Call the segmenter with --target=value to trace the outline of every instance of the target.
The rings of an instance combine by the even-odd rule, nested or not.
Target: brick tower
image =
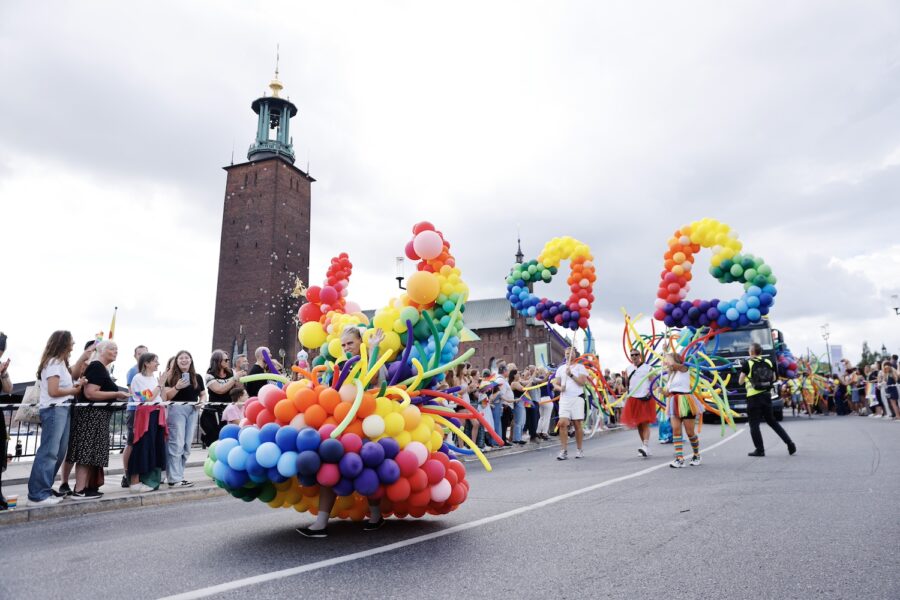
[[[248,162],[225,167],[227,175],[222,225],[213,342],[213,347],[232,353],[248,351],[251,356],[257,346],[268,346],[277,361],[285,355],[289,364],[294,358],[299,346],[295,318],[298,301],[291,296],[296,277],[308,283],[310,239],[311,176],[294,166],[295,158],[289,131],[290,119],[297,114],[297,107],[287,99],[279,97],[283,87],[276,68],[275,77],[270,84],[271,94],[256,99],[251,106],[258,119],[256,138],[247,155]]]

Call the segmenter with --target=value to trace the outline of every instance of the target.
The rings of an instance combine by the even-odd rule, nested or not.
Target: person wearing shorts
[[[576,459],[583,457],[583,422],[585,413],[584,387],[588,378],[588,373],[584,366],[576,362],[578,354],[574,347],[569,347],[566,351],[566,362],[557,369],[553,382],[554,386],[560,393],[558,405],[559,416],[558,425],[561,448],[556,460],[568,460],[568,428],[570,423],[574,425],[576,442]]]

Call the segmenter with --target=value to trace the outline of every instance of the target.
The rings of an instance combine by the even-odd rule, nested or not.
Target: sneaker
[[[788,445],[787,450],[788,448],[789,455],[794,455],[797,451],[797,449],[795,444],[792,443]]]
[[[154,491],[154,488],[146,485],[141,482],[130,486],[129,488],[129,492],[134,493],[143,493],[147,492]]]
[[[651,455],[650,454],[649,450],[646,445],[642,445],[638,450],[639,455],[645,458],[649,457]]]
[[[130,479],[127,474],[123,474],[120,484],[121,488],[129,488],[130,486]]]
[[[561,461],[569,459],[568,458],[568,454],[566,450],[561,450],[557,457],[557,460]]]
[[[53,506],[60,503],[62,500],[62,498],[53,496],[52,495],[42,500],[38,501],[29,500],[29,505],[36,506]]]
[[[384,525],[386,520],[382,517],[377,521],[373,522],[369,521],[366,522],[363,529],[365,531],[374,531],[380,529]]]
[[[684,468],[685,464],[683,459],[675,459],[668,465],[672,468]]]
[[[301,528],[296,528],[296,531],[305,537],[310,538],[328,538],[327,528],[319,530],[313,530],[307,527],[303,527]]]
[[[690,461],[689,464],[691,466],[699,466],[701,463],[701,456],[699,455],[694,455]]]
[[[747,454],[750,457],[763,457],[765,456],[765,452],[757,449]]]
[[[575,459],[579,459],[584,457],[584,454],[582,449],[577,449],[575,453]]]
[[[99,500],[103,495],[97,491],[90,489],[86,489],[81,491],[73,491],[72,495],[73,499],[84,500]]]
[[[182,480],[181,482],[175,483],[168,483],[168,487],[171,489],[180,488],[187,488],[192,487],[196,484],[187,480]]]
[[[63,494],[66,496],[70,496],[72,495],[72,491],[68,484],[69,483],[64,483],[59,486],[58,493]]]

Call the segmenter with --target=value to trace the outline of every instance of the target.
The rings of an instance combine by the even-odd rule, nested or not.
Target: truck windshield
[[[715,338],[706,343],[706,352],[723,355],[730,354],[738,354],[745,355],[749,354],[749,346],[753,343],[759,343],[765,351],[773,349],[773,344],[771,334],[769,330],[765,328],[753,329],[729,331],[720,334]]]

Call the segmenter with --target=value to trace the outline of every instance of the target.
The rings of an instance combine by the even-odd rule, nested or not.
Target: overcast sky
[[[300,113],[291,126],[299,166],[318,180],[313,186],[311,280],[319,284],[331,256],[346,250],[355,264],[350,297],[366,307],[382,306],[396,291],[394,260],[409,239],[411,224],[427,218],[446,233],[474,298],[502,297],[520,226],[524,253],[532,259],[553,236],[571,235],[591,245],[599,269],[592,325],[604,364],[622,366],[620,309],[651,314],[667,239],[676,228],[708,215],[738,230],[746,250],[769,262],[780,282],[772,317],[794,351],[825,354],[820,325],[830,324],[831,341],[856,361],[862,342],[900,349],[900,317],[893,312],[900,285],[900,9],[896,2],[813,2],[377,2],[308,3],[292,2],[5,2],[0,5],[0,193],[3,259],[0,328],[8,334],[13,380],[32,379],[42,346],[53,329],[71,329],[79,345],[109,324],[113,306],[119,306],[120,370],[128,368],[132,346],[142,342],[164,357],[186,347],[202,365],[210,351],[225,173],[220,167],[244,160],[257,123],[249,103],[264,92],[274,68],[275,43],[281,43],[281,80]],[[690,297],[735,297],[740,288],[720,285],[706,274],[710,253],[703,251]],[[555,281],[546,293],[563,295]]]

